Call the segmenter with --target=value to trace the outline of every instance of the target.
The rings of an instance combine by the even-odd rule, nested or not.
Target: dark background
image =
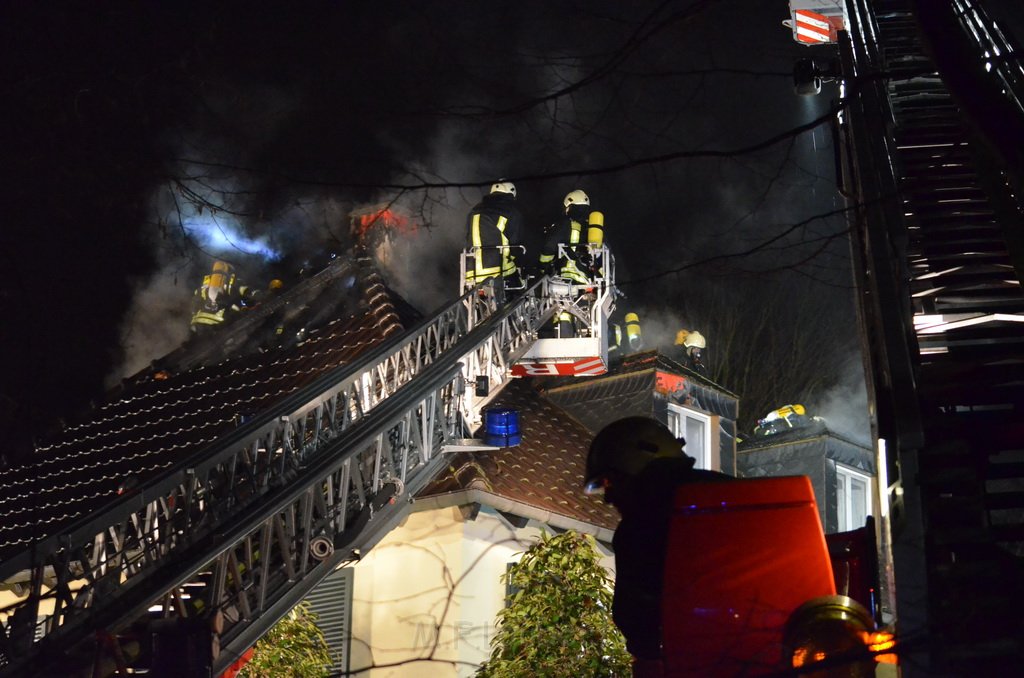
[[[348,212],[375,203],[395,204],[423,225],[414,239],[398,245],[385,265],[389,280],[425,312],[455,293],[465,213],[489,183],[502,176],[516,181],[534,246],[569,190],[583,187],[606,216],[607,239],[617,256],[625,306],[640,312],[650,344],[666,342],[682,326],[708,328],[730,313],[747,319],[767,313],[776,328],[814,322],[837,367],[819,390],[861,391],[844,226],[841,217],[816,218],[843,207],[834,188],[827,124],[790,137],[785,132],[825,114],[836,93],[829,85],[819,98],[793,95],[789,73],[794,57],[825,53],[796,45],[782,24],[788,5],[776,0],[632,2],[387,2],[371,3],[5,3],[0,10],[3,104],[4,219],[0,240],[4,274],[0,283],[0,452],[13,457],[59,417],[73,417],[110,386],[172,349],[187,336],[189,296],[214,257],[228,258],[252,285],[291,275],[308,258],[348,247]]]

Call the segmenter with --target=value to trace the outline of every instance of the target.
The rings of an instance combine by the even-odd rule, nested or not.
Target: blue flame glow
[[[217,254],[239,252],[258,256],[268,261],[275,261],[281,258],[281,253],[274,249],[263,239],[249,237],[243,233],[237,224],[231,223],[227,219],[219,218],[213,215],[197,215],[184,220],[183,227],[189,235],[199,241],[201,245]]]

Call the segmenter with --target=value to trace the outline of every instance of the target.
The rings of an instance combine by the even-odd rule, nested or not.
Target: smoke
[[[470,206],[454,201],[445,205],[436,205],[423,215],[427,221],[411,235],[386,239],[374,254],[388,284],[407,301],[422,312],[428,313],[460,294],[459,267],[459,255],[465,244],[465,214]]]
[[[165,267],[148,279],[139,283],[134,292],[132,304],[122,323],[121,342],[123,360],[108,377],[106,387],[111,387],[118,381],[147,367],[153,360],[174,350],[189,337],[190,305],[192,290],[182,279],[173,267]]]
[[[199,214],[183,220],[182,226],[187,236],[195,239],[202,249],[215,254],[226,254],[241,253],[255,255],[268,261],[275,261],[281,258],[281,253],[269,245],[267,238],[251,237],[244,233],[236,218],[229,216],[220,216],[213,214]]]
[[[420,226],[415,232],[404,237],[389,239],[377,254],[378,263],[390,286],[411,304],[423,312],[431,312],[461,293],[460,268],[460,255],[466,244],[466,215],[488,189],[484,188],[438,189],[392,196],[388,202],[410,215]],[[409,163],[408,176],[436,178],[440,180],[473,177],[495,180],[513,173],[515,168],[502,165],[510,155],[502,151],[510,139],[503,134],[482,138],[462,125],[446,124],[440,126],[427,147],[426,154],[417,161]]]
[[[108,387],[148,366],[152,362],[177,348],[190,337],[191,297],[215,259],[223,259],[235,265],[241,276],[241,283],[246,284],[245,275],[263,271],[267,265],[281,258],[281,248],[274,244],[276,237],[273,228],[256,235],[249,232],[243,201],[237,197],[245,194],[236,178],[228,174],[213,176],[194,165],[186,165],[180,169],[181,176],[158,187],[150,198],[150,211],[160,228],[150,233],[149,248],[156,267],[148,277],[135,281],[131,302],[122,319],[120,334],[121,359],[104,381]]]
[[[859,356],[850,355],[842,363],[839,370],[839,384],[821,395],[817,400],[806,403],[809,413],[824,418],[829,430],[866,447],[872,447],[872,432],[863,364]]]
[[[682,329],[698,330],[707,337],[705,328],[693,326],[684,319],[681,314],[670,308],[651,309],[640,306],[631,305],[628,299],[619,299],[616,305],[615,319],[622,327],[623,335],[625,339],[625,327],[622,319],[625,314],[632,312],[637,314],[640,322],[644,350],[659,349],[664,355],[671,355],[674,348],[674,343],[677,332]],[[712,338],[708,338],[709,346]]]
[[[155,244],[159,269],[139,284],[123,327],[125,363],[116,370],[116,379],[168,351],[167,340],[185,331],[187,301],[213,257],[231,260],[244,281],[260,285],[275,271],[294,269],[297,261],[349,248],[348,215],[355,207],[382,203],[400,206],[422,225],[413,235],[383,239],[375,253],[388,284],[424,313],[451,299],[459,291],[459,254],[465,244],[465,214],[483,193],[482,189],[376,192],[367,185],[484,180],[607,164],[617,158],[660,153],[665,148],[713,144],[718,133],[732,146],[745,140],[722,130],[739,129],[753,140],[762,136],[761,126],[750,125],[749,114],[722,116],[706,103],[737,83],[731,78],[688,84],[690,98],[664,98],[669,89],[660,80],[617,75],[604,86],[584,88],[511,117],[485,115],[580,81],[604,58],[592,55],[592,44],[621,44],[623,26],[597,13],[573,18],[587,23],[589,34],[566,35],[556,19],[539,21],[530,13],[497,16],[482,10],[467,20],[459,9],[460,21],[448,23],[443,11],[430,19],[459,36],[460,27],[498,25],[519,50],[503,50],[500,78],[487,60],[457,47],[462,40],[437,40],[437,61],[465,77],[437,80],[434,66],[424,71],[422,59],[399,50],[392,65],[382,65],[371,53],[348,46],[346,67],[310,78],[323,65],[316,51],[257,70],[242,60],[217,77],[221,93],[205,103],[217,118],[201,118],[176,156],[212,162],[183,165],[154,198],[153,213],[165,231]],[[761,206],[748,197],[779,173],[779,166],[737,166],[709,167],[653,168],[632,173],[519,184],[520,205],[537,241],[540,224],[551,221],[566,191],[584,185],[609,219],[608,242],[619,257],[621,280],[631,260],[640,276],[709,254],[715,241],[735,243],[727,225]],[[618,300],[619,314],[639,309],[646,345],[672,348],[676,331],[688,325],[680,307],[643,310],[661,300],[678,301],[670,278],[644,289],[626,288],[630,298]],[[480,115],[427,118],[422,112],[467,111]],[[350,181],[364,188],[332,188],[332,181]],[[259,177],[237,167],[274,168]],[[314,40],[324,39],[320,26],[306,26]],[[776,87],[773,81],[753,82],[758,92]],[[415,25],[397,22],[395,37]],[[664,53],[653,43],[651,53],[661,59]],[[330,20],[350,21],[343,11]],[[527,252],[527,263],[536,262],[534,250]],[[353,16],[370,22],[375,13]],[[636,68],[656,68],[642,60]],[[154,298],[166,293],[166,304]]]

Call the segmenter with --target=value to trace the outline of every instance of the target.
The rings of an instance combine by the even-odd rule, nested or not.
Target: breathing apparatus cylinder
[[[602,212],[598,211],[592,211],[588,218],[587,240],[588,244],[600,247],[603,245],[604,227],[604,216]]]

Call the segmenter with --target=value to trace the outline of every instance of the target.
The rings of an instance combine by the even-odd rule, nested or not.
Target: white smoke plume
[[[628,298],[618,300],[615,315],[619,318],[630,312],[636,313],[640,323],[644,350],[659,349],[663,354],[670,355],[674,347],[674,342],[677,332],[682,329],[696,330],[706,334],[706,328],[698,327],[688,322],[679,314],[670,308],[652,309],[631,305]]]
[[[165,267],[138,285],[133,296],[133,302],[122,323],[122,339],[123,361],[108,378],[108,388],[119,380],[145,368],[155,359],[173,351],[189,337],[190,301],[193,291],[188,284],[189,280],[175,272],[172,267]]]
[[[823,417],[830,431],[868,447],[872,447],[872,430],[869,412],[865,377],[863,364],[859,356],[854,355],[846,359],[840,368],[840,384],[823,394],[817,401],[807,403],[811,414]]]
[[[461,294],[460,267],[460,253],[466,245],[466,215],[488,189],[488,187],[461,189],[435,189],[393,197],[389,200],[419,224],[419,228],[410,236],[389,240],[386,252],[381,252],[378,261],[390,286],[416,308],[425,313],[431,312]],[[443,127],[434,138],[426,157],[411,166],[410,175],[452,180],[483,179],[497,180],[511,171],[509,167],[494,167],[492,158],[504,155],[491,152],[462,128],[453,125]]]
[[[416,232],[405,237],[389,239],[375,254],[378,263],[389,285],[413,306],[425,313],[431,312],[460,293],[459,280],[459,255],[465,244],[465,214],[470,206],[456,203],[445,206],[434,206],[426,216],[428,223],[419,227]]]
[[[234,264],[239,271],[259,271],[265,264],[281,258],[281,248],[273,243],[276,238],[272,228],[257,234],[251,232],[230,196],[240,193],[238,182],[233,178],[215,178],[204,175],[201,167],[183,167],[183,176],[203,178],[164,184],[153,195],[150,208],[155,220],[161,227],[151,240],[151,253],[156,265],[153,273],[147,278],[136,283],[132,301],[122,320],[121,343],[122,360],[106,378],[107,388],[142,369],[153,361],[178,348],[190,335],[191,297],[214,260],[220,257]],[[217,211],[211,206],[221,206],[224,210]]]

